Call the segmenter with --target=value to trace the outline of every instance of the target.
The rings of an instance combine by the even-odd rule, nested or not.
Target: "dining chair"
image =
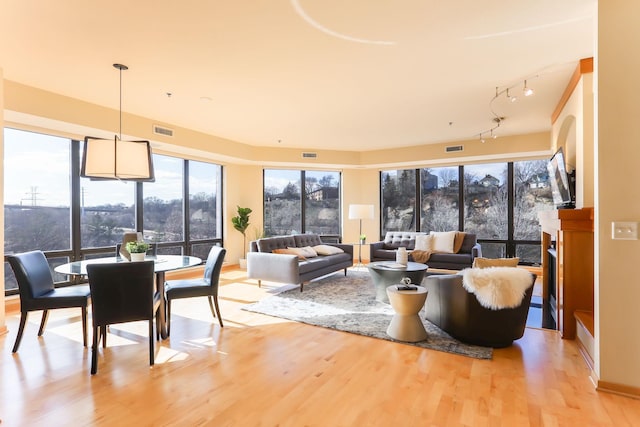
[[[150,365],[154,365],[154,316],[157,324],[160,320],[156,314],[161,302],[161,295],[155,290],[154,277],[154,261],[149,261],[129,263],[91,264],[87,265],[87,272],[91,291],[92,307],[93,333],[91,371],[92,376],[97,372],[97,357],[99,341],[102,336],[103,347],[106,347],[106,334],[108,325],[144,320],[148,320],[149,330],[149,355]],[[158,337],[159,325],[156,324],[156,338]]]
[[[223,322],[220,313],[218,301],[218,296],[219,278],[224,258],[227,250],[219,246],[213,246],[208,255],[205,266],[203,278],[193,279],[171,280],[165,282],[165,294],[167,305],[166,315],[167,317],[167,333],[170,334],[171,318],[171,303],[173,299],[187,298],[203,296],[207,296],[212,314],[215,319],[216,315],[222,328]]]
[[[48,319],[49,310],[54,309],[80,307],[82,311],[83,343],[87,347],[87,309],[90,297],[90,291],[88,285],[80,285],[55,288],[52,274],[49,265],[43,252],[38,250],[17,254],[7,255],[7,259],[14,273],[19,288],[21,317],[17,336],[12,350],[13,354],[18,350],[23,334],[29,312],[43,310],[38,336],[42,336]]]

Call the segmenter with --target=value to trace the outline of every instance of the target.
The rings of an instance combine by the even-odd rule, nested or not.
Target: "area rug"
[[[332,329],[397,342],[387,335],[386,330],[394,313],[392,306],[375,300],[375,289],[367,272],[350,270],[347,277],[340,273],[306,284],[302,293],[298,287],[267,297],[256,303],[241,307],[245,310]],[[415,343],[401,343],[481,359],[492,359],[492,348],[465,344],[453,338],[425,319],[422,311],[421,317],[428,335],[427,341]]]

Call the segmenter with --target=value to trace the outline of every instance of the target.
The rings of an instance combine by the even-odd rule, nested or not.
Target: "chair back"
[[[219,246],[214,245],[211,249],[208,255],[205,266],[204,273],[204,278],[210,285],[214,290],[214,295],[217,295],[218,284],[222,266],[226,252],[226,249]]]
[[[46,294],[54,290],[54,283],[50,268],[45,256],[42,251],[37,250],[18,254],[7,255],[7,259],[15,275],[19,289],[21,302],[22,305],[28,305],[28,301]]]
[[[154,261],[144,261],[142,262],[122,262],[106,264],[87,264],[87,271],[91,293],[93,325],[97,326],[149,319],[154,316],[154,295],[155,291],[154,276]]]

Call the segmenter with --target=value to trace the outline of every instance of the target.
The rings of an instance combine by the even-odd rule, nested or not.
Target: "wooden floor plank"
[[[266,282],[260,289],[240,271],[223,271],[220,302],[225,325],[223,329],[213,320],[205,298],[175,301],[173,305],[172,337],[158,344],[155,366],[149,368],[145,322],[112,327],[108,349],[100,349],[98,375],[89,376],[90,350],[82,347],[79,313],[73,310],[52,311],[44,337],[36,338],[39,315],[31,315],[18,354],[11,354],[19,316],[15,312],[8,315],[9,334],[0,338],[0,418],[3,426],[110,425],[225,426],[426,426],[486,426],[555,425],[640,426],[640,401],[595,391],[589,379],[589,373],[574,341],[563,341],[555,331],[527,329],[523,338],[510,348],[494,350],[494,360],[479,360],[292,322],[241,310],[241,306],[268,296],[280,287]]]

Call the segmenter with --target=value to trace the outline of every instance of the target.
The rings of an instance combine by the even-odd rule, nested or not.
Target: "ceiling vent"
[[[459,145],[455,146],[449,146],[445,147],[445,152],[456,152],[463,151],[463,147],[462,145]]]
[[[160,125],[153,125],[153,133],[159,135],[171,137],[173,137],[174,131],[171,129],[159,126]]]
[[[302,155],[303,158],[317,158],[317,153],[305,152],[303,152]]]

